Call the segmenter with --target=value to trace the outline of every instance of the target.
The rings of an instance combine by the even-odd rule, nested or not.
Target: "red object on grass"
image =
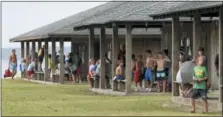
[[[6,68],[4,77],[10,77],[12,74],[8,68],[7,70]]]

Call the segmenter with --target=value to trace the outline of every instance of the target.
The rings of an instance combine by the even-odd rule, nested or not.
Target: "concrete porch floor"
[[[126,94],[125,92],[115,91],[114,91],[111,89],[105,89],[93,88],[91,89],[90,90],[90,91],[100,94],[111,95],[124,96],[128,96],[126,95],[131,96],[136,96],[140,95],[144,96],[155,95],[171,95],[171,93],[167,92],[168,93],[164,93],[160,92],[162,93],[152,92],[144,92],[144,91],[129,93],[131,94]]]

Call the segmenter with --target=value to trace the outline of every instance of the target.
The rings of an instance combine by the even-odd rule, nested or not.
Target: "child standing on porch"
[[[195,99],[202,98],[202,99],[204,103],[204,112],[202,113],[207,113],[208,111],[207,93],[207,87],[206,82],[208,79],[207,75],[208,76],[206,67],[204,66],[203,65],[204,61],[204,57],[198,57],[196,62],[197,66],[193,68],[193,79],[194,83],[193,86],[193,90],[191,100],[192,108],[191,113],[195,113]]]
[[[92,82],[93,79],[92,78],[94,74],[94,70],[95,66],[94,61],[95,60],[91,59],[89,61],[89,68],[87,76],[88,84],[89,82],[89,87],[92,88],[92,84],[93,80]]]
[[[152,55],[152,51],[150,50],[148,50],[146,51],[148,56],[146,60],[146,70],[144,78],[145,83],[146,91],[151,92],[152,85],[153,83],[152,84],[153,77],[152,79],[153,74],[152,76],[153,72],[152,74],[153,71],[152,71],[154,68],[154,59]]]
[[[166,73],[164,65],[165,64],[165,60],[164,56],[162,52],[159,52],[158,57],[158,58],[155,63],[157,66],[157,70],[156,74],[157,80],[157,84],[158,92],[160,92],[160,89],[161,83],[162,81],[163,92],[167,91],[166,90]]]

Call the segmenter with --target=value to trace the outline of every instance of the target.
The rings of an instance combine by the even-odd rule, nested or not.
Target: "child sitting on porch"
[[[31,63],[29,65],[27,69],[27,78],[29,81],[31,77],[32,78],[34,73],[36,70],[36,63],[34,58],[33,58]]]
[[[89,84],[89,88],[92,88],[93,79],[92,79],[94,74],[94,70],[95,66],[94,61],[95,60],[91,59],[89,61],[89,68],[87,76],[88,84]]]
[[[192,108],[191,113],[195,113],[195,99],[202,98],[202,99],[204,103],[204,112],[202,113],[207,113],[208,111],[207,93],[207,87],[206,82],[208,79],[207,75],[208,76],[206,67],[204,66],[203,65],[204,61],[204,57],[198,57],[196,62],[197,66],[193,68],[193,79],[194,83],[193,86],[193,90],[191,100]]]
[[[114,80],[124,80],[123,73],[123,63],[121,60],[116,69],[115,76],[113,79]]]
[[[155,63],[157,66],[156,76],[157,78],[157,84],[158,92],[160,92],[160,89],[161,83],[162,81],[163,92],[167,91],[166,90],[166,72],[164,67],[165,61],[165,59],[162,52],[159,52],[158,54],[158,58]]]

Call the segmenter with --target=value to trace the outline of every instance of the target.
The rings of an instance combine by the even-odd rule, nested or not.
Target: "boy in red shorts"
[[[32,61],[29,65],[27,69],[27,78],[29,81],[32,76],[33,78],[33,75],[36,70],[36,64],[35,59],[32,59]]]

